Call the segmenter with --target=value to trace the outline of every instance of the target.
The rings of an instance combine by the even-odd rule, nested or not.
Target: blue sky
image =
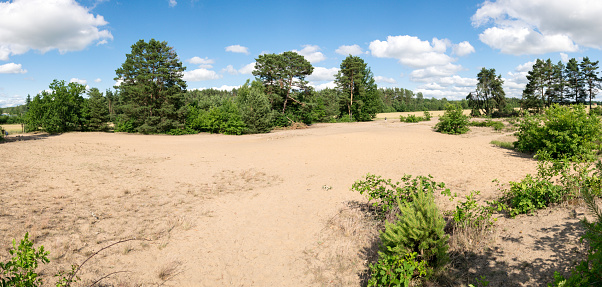
[[[22,104],[28,95],[34,96],[49,86],[53,79],[79,82],[103,91],[115,85],[115,70],[123,63],[133,44],[141,39],[167,41],[176,51],[187,69],[185,75],[189,89],[217,88],[228,89],[239,86],[250,78],[255,58],[262,53],[279,53],[295,49],[313,64],[315,71],[308,79],[316,89],[334,86],[333,79],[342,60],[349,54],[361,56],[371,68],[379,87],[401,87],[424,93],[425,97],[460,99],[476,88],[476,75],[482,67],[493,68],[505,79],[504,87],[508,96],[519,97],[526,82],[525,76],[536,58],[551,58],[554,62],[587,56],[594,60],[602,59],[602,0],[581,0],[415,1],[286,1],[120,0],[14,0],[0,2],[0,108]]]

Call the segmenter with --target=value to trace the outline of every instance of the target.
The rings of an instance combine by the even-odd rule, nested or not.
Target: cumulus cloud
[[[477,27],[488,26],[480,35],[480,40],[494,49],[498,49],[503,53],[518,55],[525,54],[539,54],[553,52],[570,52],[577,51],[580,45],[598,49],[602,49],[602,40],[599,36],[602,32],[602,5],[602,1],[580,0],[569,1],[559,0],[535,0],[531,1],[513,0],[499,0],[495,2],[485,1],[472,17],[473,26]]]
[[[240,45],[232,45],[225,48],[225,51],[236,53],[241,53],[246,54],[248,55],[249,53],[248,48]]]
[[[175,0],[169,0],[168,3],[169,1],[169,6],[171,7],[175,7],[177,5],[177,1]]]
[[[238,70],[237,70],[231,65],[227,65],[227,67],[223,69],[222,68],[222,73],[225,72],[226,72],[232,75],[236,75],[238,74]]]
[[[73,78],[71,78],[69,82],[72,83],[77,83],[83,85],[87,85],[87,80],[83,79]]]
[[[95,83],[99,83],[103,81],[102,80],[101,78],[98,78],[94,80]]]
[[[446,38],[442,40],[435,38],[430,42],[421,40],[413,36],[403,35],[405,36],[388,36],[386,41],[375,40],[370,43],[369,48],[373,56],[381,58],[393,58],[398,59],[401,64],[414,68],[422,68],[437,65],[445,65],[455,60],[445,53],[450,43]]]
[[[25,98],[17,95],[10,96],[0,93],[0,108],[13,107],[25,104]]]
[[[326,58],[323,53],[319,52],[320,48],[319,46],[315,45],[303,45],[304,48],[301,50],[293,50],[291,51],[296,52],[301,55],[304,56],[306,60],[307,60],[311,63],[317,63],[326,59]]]
[[[188,63],[199,65],[210,65],[214,64],[215,61],[212,59],[208,59],[207,57],[203,58],[201,58],[197,56],[196,56],[187,60]]]
[[[359,45],[355,44],[354,45],[346,46],[348,45],[343,45],[336,49],[335,52],[338,54],[345,56],[351,55],[355,56],[360,55],[364,52],[363,51]]]
[[[519,98],[522,96],[522,92],[525,88],[528,81],[526,77],[531,70],[536,61],[530,61],[523,64],[518,65],[514,70],[507,73],[503,78],[504,82],[503,87],[507,97],[512,97]]]
[[[461,43],[453,45],[453,47],[452,49],[454,54],[461,57],[475,52],[475,50],[473,46],[467,41],[466,41],[461,42]]]
[[[101,15],[94,15],[74,0],[56,0],[52,1],[42,0],[15,0],[6,2],[0,2],[0,50],[0,60],[8,60],[9,56],[23,54],[33,49],[44,53],[55,49],[62,53],[82,50],[93,43],[103,43],[114,38],[108,30],[102,30],[98,28],[108,24]]]
[[[252,73],[255,69],[255,62],[253,62],[246,65],[237,71],[241,74],[252,74]]]
[[[308,84],[316,90],[319,91],[324,89],[329,88],[333,89],[336,88],[336,83],[335,85],[334,81],[330,81],[330,82],[319,84],[318,84],[311,82]]]
[[[214,71],[203,68],[199,68],[194,70],[188,71],[184,71],[182,80],[193,82],[201,81],[210,80],[220,79],[222,76],[218,74]]]
[[[27,70],[23,69],[21,64],[12,63],[8,63],[6,64],[0,65],[0,74],[23,74],[27,72]]]
[[[373,79],[378,83],[385,83],[394,84],[398,82],[395,79],[382,76],[377,76]]]
[[[417,82],[422,82],[437,81],[438,78],[444,77],[448,77],[462,70],[462,67],[459,65],[450,63],[440,66],[432,66],[421,69],[416,69],[410,73],[410,80]]]
[[[335,75],[338,73],[339,69],[335,67],[331,68],[317,67],[315,67],[313,73],[305,78],[309,81],[332,81],[335,79]]]
[[[569,57],[568,55],[564,53],[560,53],[560,57],[562,62],[565,63],[567,63],[569,61]]]

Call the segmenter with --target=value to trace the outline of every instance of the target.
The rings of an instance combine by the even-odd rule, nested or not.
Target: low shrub
[[[45,264],[49,262],[48,256],[49,252],[45,251],[43,246],[40,246],[37,250],[33,246],[33,242],[29,240],[28,234],[27,232],[17,247],[16,240],[13,240],[13,247],[8,251],[12,257],[9,261],[4,263],[0,262],[0,286],[20,286],[27,287],[42,286],[43,282],[41,278],[38,277],[36,270],[40,263]]]
[[[400,115],[400,121],[402,122],[411,123],[415,123],[423,121],[430,121],[432,117],[430,113],[428,111],[424,111],[424,115],[423,117],[419,117],[413,114],[411,114],[406,117],[405,117],[402,115]]]
[[[384,254],[402,256],[411,252],[416,252],[419,260],[426,262],[427,277],[444,266],[450,260],[447,251],[449,247],[448,242],[449,237],[445,234],[444,230],[446,223],[434,202],[433,187],[429,186],[425,192],[422,187],[418,186],[418,191],[412,194],[412,200],[405,202],[398,201],[398,205],[400,212],[397,219],[394,223],[386,222],[385,229],[381,234],[381,250]]]
[[[395,213],[399,203],[410,201],[413,199],[413,194],[420,192],[424,192],[438,190],[443,194],[450,194],[449,189],[445,189],[445,184],[441,182],[436,182],[432,180],[432,176],[419,176],[412,178],[412,175],[404,175],[400,181],[394,182],[390,179],[384,179],[380,176],[371,174],[367,174],[364,180],[358,180],[352,186],[351,190],[356,191],[367,197],[369,203],[371,203],[377,212],[380,218],[386,218],[391,212]]]
[[[426,276],[426,261],[416,261],[417,253],[408,253],[404,256],[392,255],[380,252],[378,263],[369,265],[371,272],[371,277],[368,282],[368,286],[373,286],[377,287],[382,286],[402,286],[406,287],[410,286],[411,278]]]
[[[532,152],[543,151],[548,152],[551,157],[555,158],[570,157],[576,155],[591,153],[599,149],[600,142],[602,135],[602,124],[599,117],[588,115],[583,105],[573,106],[560,106],[556,104],[545,110],[543,116],[526,116],[519,125],[519,130],[516,134],[518,138],[514,145],[516,149],[522,152]]]
[[[492,218],[495,208],[489,205],[486,206],[478,204],[475,197],[480,194],[480,191],[471,191],[469,195],[466,196],[466,200],[459,202],[454,211],[453,215],[454,221],[459,228],[487,228],[492,226],[497,219]]]
[[[461,106],[457,105],[447,105],[445,113],[439,118],[439,122],[435,126],[436,131],[443,133],[450,134],[463,134],[469,131],[469,129],[467,126],[469,121],[468,116],[464,116]]]
[[[562,186],[557,185],[546,179],[537,178],[529,174],[519,182],[510,182],[510,189],[504,194],[503,201],[509,205],[509,214],[513,217],[519,214],[531,213],[539,209],[545,208],[554,203],[559,203],[565,199],[566,193]]]

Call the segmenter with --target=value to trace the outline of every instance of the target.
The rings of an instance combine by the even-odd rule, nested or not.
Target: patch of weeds
[[[379,253],[379,261],[375,264],[370,264],[371,276],[367,286],[403,286],[408,287],[413,278],[422,277],[426,275],[426,262],[421,260],[417,260],[417,253],[415,252],[405,254],[405,256],[391,255],[384,253]]]
[[[392,179],[384,179],[380,176],[371,174],[367,174],[364,180],[358,180],[352,186],[351,190],[356,191],[363,195],[365,195],[374,208],[379,218],[384,219],[391,213],[396,213],[399,202],[407,202],[412,200],[412,195],[419,190],[424,191],[430,191],[439,190],[444,194],[450,194],[449,189],[445,189],[445,184],[441,182],[436,182],[432,180],[433,176],[418,176],[414,178],[410,175],[404,175],[400,181],[392,182]]]
[[[514,150],[514,146],[512,142],[508,142],[502,141],[493,140],[489,143],[502,148],[507,149]]]
[[[500,131],[503,130],[505,126],[502,122],[498,121],[494,121],[490,119],[485,120],[487,121],[472,121],[468,124],[469,126],[482,127],[494,127],[492,128],[496,131]]]
[[[430,113],[428,111],[424,111],[424,116],[420,117],[413,114],[411,114],[406,117],[405,117],[402,115],[400,115],[400,121],[402,122],[411,123],[415,123],[423,121],[430,121],[432,117]]]

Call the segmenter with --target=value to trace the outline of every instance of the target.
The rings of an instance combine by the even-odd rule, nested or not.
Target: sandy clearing
[[[304,250],[314,247],[326,223],[350,200],[363,201],[363,197],[349,190],[352,183],[370,172],[395,179],[405,174],[434,176],[435,180],[445,182],[455,193],[466,194],[472,190],[482,190],[481,200],[497,198],[500,194],[492,179],[504,182],[521,179],[526,173],[535,173],[536,163],[529,157],[490,145],[489,141],[509,136],[486,128],[473,128],[470,133],[460,136],[445,135],[432,131],[436,118],[429,122],[406,124],[393,119],[363,123],[317,124],[302,130],[277,131],[259,135],[231,136],[205,134],[181,136],[113,134],[105,133],[70,133],[33,140],[0,143],[0,157],[4,161],[0,176],[4,181],[0,195],[0,249],[6,251],[12,238],[20,238],[26,230],[51,252],[51,259],[61,265],[48,265],[44,274],[50,274],[73,263],[80,262],[90,253],[119,239],[135,237],[153,239],[116,246],[95,259],[81,275],[85,279],[120,270],[132,271],[107,279],[115,285],[137,282],[147,285],[164,282],[167,286],[312,286],[313,282],[304,259]],[[467,278],[482,272],[506,274],[492,277],[492,286],[534,284],[533,276],[521,264],[525,261],[538,258],[541,266],[560,248],[541,248],[542,242],[572,241],[572,237],[541,240],[550,236],[544,228],[577,228],[577,219],[565,219],[567,212],[561,209],[551,212],[550,218],[521,217],[520,221],[499,220],[500,234],[496,243],[495,254],[476,254],[466,261],[479,262],[467,267]],[[451,209],[454,204],[440,198],[440,207]],[[496,261],[504,262],[502,267],[485,268]],[[575,259],[566,257],[552,262],[558,264]],[[516,228],[517,221],[524,225],[523,229]]]

